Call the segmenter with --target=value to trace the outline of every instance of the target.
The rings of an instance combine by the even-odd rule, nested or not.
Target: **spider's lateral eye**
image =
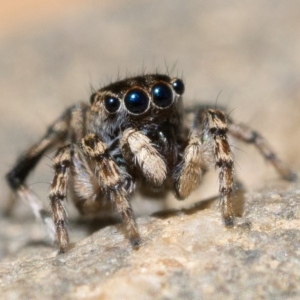
[[[93,93],[90,97],[90,102],[92,105],[95,101],[97,96],[97,93]]]
[[[104,100],[104,104],[107,111],[111,113],[113,113],[115,112],[119,109],[120,105],[120,100],[116,97],[108,95],[106,95]]]
[[[173,96],[172,91],[168,85],[164,83],[157,83],[152,87],[152,91],[153,101],[154,102],[156,106],[163,108],[167,107],[171,105],[173,101]]]
[[[180,79],[176,79],[176,80],[172,82],[172,85],[174,90],[177,94],[182,95],[184,93],[185,87],[183,81]]]
[[[129,112],[133,113],[134,114],[139,114],[144,112],[148,109],[149,103],[149,97],[143,90],[135,88],[131,90],[125,95],[124,101],[125,105]]]

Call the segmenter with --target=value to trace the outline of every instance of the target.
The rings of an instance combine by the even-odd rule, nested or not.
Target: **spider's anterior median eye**
[[[185,87],[183,81],[180,79],[176,79],[172,84],[173,88],[177,94],[182,95],[184,93]]]
[[[173,96],[172,91],[168,85],[163,83],[157,83],[152,87],[152,91],[153,101],[154,102],[156,106],[164,108],[169,106],[172,104],[173,100]]]
[[[148,109],[149,105],[149,98],[148,96],[143,90],[135,88],[135,89],[130,90],[126,95],[124,99],[124,101],[125,105],[129,112],[133,113],[134,114],[139,114],[144,112]]]
[[[116,97],[107,95],[104,100],[105,107],[108,112],[113,113],[117,111],[119,109],[120,105],[120,100]]]

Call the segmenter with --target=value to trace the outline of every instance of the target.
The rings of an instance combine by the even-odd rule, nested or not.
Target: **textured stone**
[[[300,211],[298,203],[300,199],[300,185],[279,183],[274,185],[245,195],[244,216],[237,219],[237,226],[232,229],[226,229],[221,222],[217,201],[211,201],[204,205],[200,202],[189,208],[181,210],[166,211],[152,216],[139,218],[138,223],[143,242],[142,246],[137,250],[133,250],[123,233],[121,225],[112,225],[101,229],[76,243],[68,253],[57,256],[54,248],[39,241],[33,242],[34,231],[42,230],[37,224],[23,224],[23,230],[27,232],[28,243],[21,245],[7,256],[0,265],[0,289],[2,299],[38,299],[41,294],[44,299],[210,299],[214,298],[223,299],[296,299],[300,297],[300,289],[298,284],[300,273]],[[1,220],[1,228],[8,225],[9,220]],[[71,222],[70,227],[75,231],[78,224]],[[79,226],[88,229],[85,224]]]

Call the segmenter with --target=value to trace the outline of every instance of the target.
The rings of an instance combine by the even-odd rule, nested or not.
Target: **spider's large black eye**
[[[173,88],[177,94],[182,95],[184,93],[185,87],[183,81],[180,79],[176,79],[172,84]]]
[[[116,97],[108,95],[106,97],[105,95],[104,103],[105,107],[108,112],[113,113],[117,111],[119,109],[120,105],[120,100]]]
[[[173,96],[172,91],[168,85],[163,83],[157,83],[152,87],[152,91],[153,101],[154,102],[156,106],[163,108],[167,107],[171,105],[173,101]]]
[[[125,105],[129,112],[130,112],[134,114],[139,114],[144,112],[148,109],[149,103],[149,98],[147,94],[142,90],[137,88],[129,91],[126,95],[124,99]]]

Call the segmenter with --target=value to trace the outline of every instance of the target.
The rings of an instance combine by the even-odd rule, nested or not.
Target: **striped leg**
[[[192,127],[192,131],[189,138],[188,143],[185,149],[182,161],[175,173],[175,188],[176,194],[179,199],[183,199],[189,195],[193,189],[199,185],[203,174],[215,161],[215,165],[219,170],[219,190],[221,202],[222,215],[224,220],[225,226],[229,227],[234,225],[234,216],[231,197],[233,185],[233,161],[229,144],[227,138],[227,131],[228,131],[226,118],[222,112],[213,109],[205,110],[202,109],[196,112]]]
[[[45,224],[48,235],[53,242],[55,239],[55,232],[53,222],[51,217],[51,213],[46,210],[43,203],[30,188],[29,189],[25,182],[29,174],[35,167],[46,152],[50,149],[54,147],[65,139],[68,131],[70,115],[68,110],[63,116],[50,127],[45,135],[38,143],[33,146],[22,155],[21,155],[12,169],[6,176],[9,185],[13,192],[13,196],[12,199],[14,199],[15,195],[23,201],[30,207],[37,219],[40,219]],[[17,201],[12,201],[6,210],[6,214],[10,214]]]
[[[221,205],[222,213],[224,220],[225,226],[229,227],[234,225],[234,215],[232,207],[232,201],[231,197],[233,186],[233,169],[234,171],[233,160],[230,148],[227,137],[228,128],[227,127],[227,121],[224,114],[220,111],[209,109],[207,112],[207,118],[205,122],[205,126],[207,131],[207,135],[212,138],[212,142],[216,166],[219,170],[219,190],[221,201]]]
[[[265,158],[267,160],[271,163],[284,180],[293,181],[297,180],[297,175],[290,170],[276,155],[272,150],[263,137],[258,133],[247,126],[243,124],[237,124],[231,123],[229,127],[229,133],[236,138],[243,141],[247,143],[254,144],[259,151]]]
[[[121,215],[126,227],[126,232],[128,233],[131,244],[135,247],[139,246],[140,242],[140,237],[137,229],[137,225],[135,220],[129,200],[130,193],[132,185],[132,178],[124,171],[122,171],[108,153],[106,145],[94,134],[90,134],[82,139],[81,147],[86,156],[96,163],[95,171],[102,194],[108,198],[115,206],[120,215]]]
[[[43,202],[30,190],[26,184],[26,180],[31,171],[33,170],[43,156],[51,149],[63,143],[69,137],[76,140],[82,138],[84,129],[84,123],[85,113],[88,106],[81,104],[73,106],[66,110],[64,114],[55,122],[51,125],[44,136],[34,145],[19,157],[17,161],[6,177],[8,183],[13,192],[26,203],[30,206],[35,216],[43,221],[47,225],[47,230],[52,238],[53,224],[51,224],[51,218],[49,218],[49,214],[43,207]],[[6,214],[10,214],[16,201],[12,201],[6,210]]]
[[[49,196],[52,210],[53,214],[53,218],[56,232],[56,236],[59,248],[60,253],[63,253],[67,251],[69,246],[69,242],[68,233],[66,227],[66,215],[65,210],[63,206],[63,202],[67,196],[67,189],[71,163],[70,144],[60,149],[57,153],[54,159],[54,167],[55,173],[53,181],[51,186],[51,190]]]

